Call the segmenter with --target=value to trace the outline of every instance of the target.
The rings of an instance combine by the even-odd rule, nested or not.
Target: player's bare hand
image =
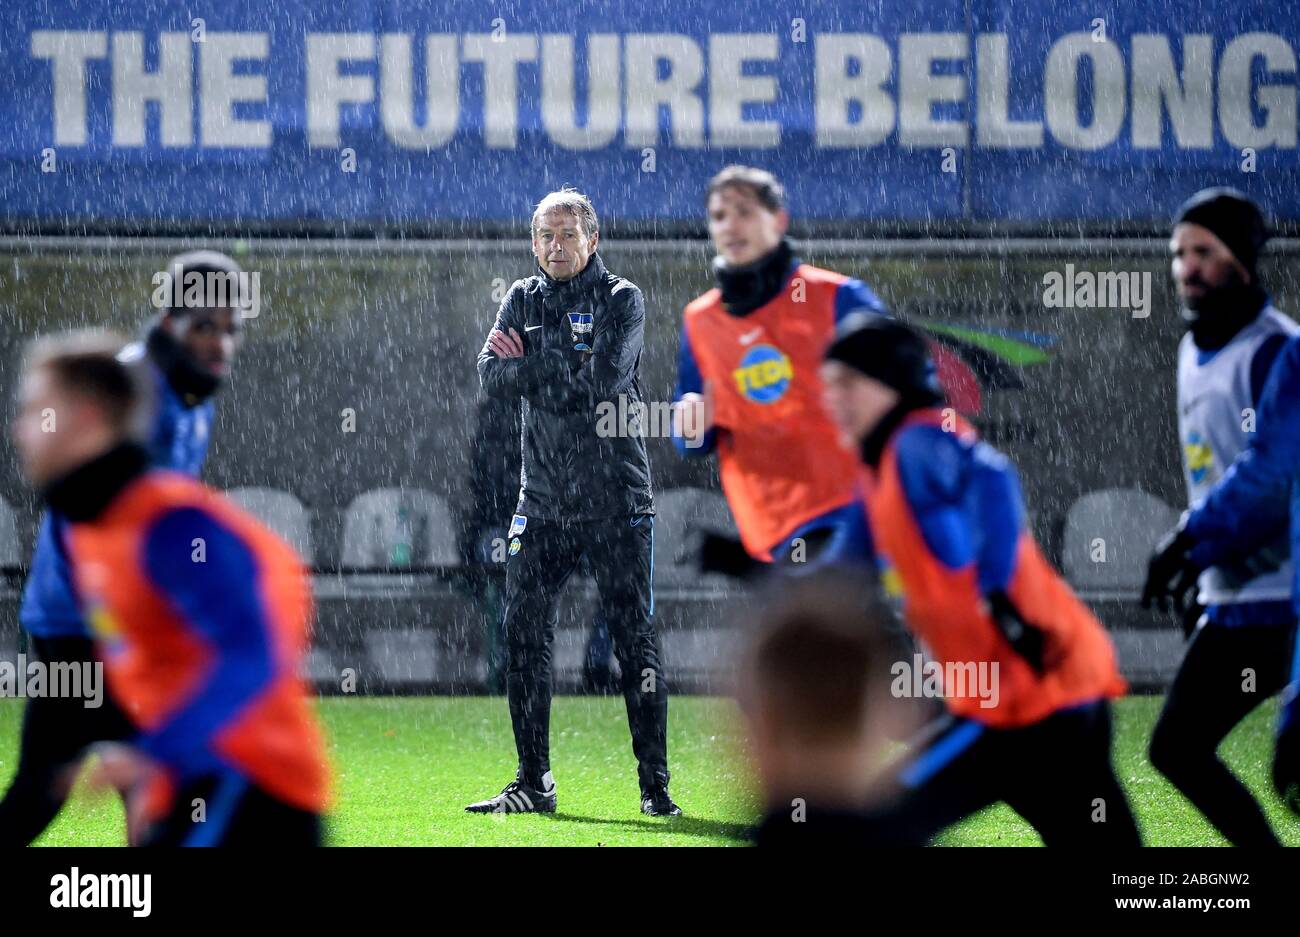
[[[488,338],[488,346],[496,356],[503,358],[515,358],[524,356],[523,342],[517,332],[512,328],[505,332],[495,328],[491,331]]]
[[[703,444],[704,436],[713,425],[714,410],[713,403],[714,396],[711,381],[704,384],[704,393],[688,393],[683,395],[674,410],[675,432],[684,440],[687,447],[696,448]]]
[[[94,745],[90,753],[97,759],[87,781],[91,789],[98,791],[110,789],[124,791],[149,778],[156,769],[155,763],[140,751],[128,745],[110,742]]]
[[[111,789],[120,794],[126,806],[128,842],[132,845],[139,845],[146,827],[149,793],[152,785],[161,779],[162,769],[159,764],[139,750],[128,745],[112,742],[105,742],[93,746],[90,751],[95,763],[87,779],[87,785],[91,791],[101,793]]]

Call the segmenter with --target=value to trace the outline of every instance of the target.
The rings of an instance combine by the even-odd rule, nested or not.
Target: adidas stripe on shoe
[[[542,779],[543,789],[528,786],[517,777],[512,781],[496,796],[467,806],[465,811],[476,813],[555,813],[557,803],[556,788],[551,773],[547,772]]]

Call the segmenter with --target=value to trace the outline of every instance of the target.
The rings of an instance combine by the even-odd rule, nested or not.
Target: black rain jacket
[[[522,466],[518,513],[530,518],[560,521],[584,521],[654,512],[650,470],[644,439],[646,421],[638,379],[644,333],[645,303],[639,287],[607,271],[597,252],[593,253],[584,269],[569,281],[557,281],[542,272],[514,283],[501,303],[494,328],[506,332],[513,328],[524,341],[523,358],[498,358],[485,342],[476,365],[482,386],[490,396],[522,399]],[[583,314],[590,314],[591,332],[575,332],[574,323],[583,324]],[[580,341],[590,346],[590,352],[574,349]]]

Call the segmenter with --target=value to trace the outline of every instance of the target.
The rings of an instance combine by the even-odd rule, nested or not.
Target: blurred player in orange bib
[[[905,623],[930,654],[894,664],[896,696],[942,692],[948,712],[906,759],[896,776],[900,797],[888,820],[892,830],[900,824],[925,838],[993,802],[1005,801],[1037,829],[1046,844],[1138,845],[1138,830],[1111,765],[1109,700],[1126,692],[1109,638],[1102,626],[1044,558],[1024,524],[1025,513],[1015,472],[1005,457],[978,439],[973,428],[944,404],[926,342],[909,327],[878,315],[847,318],[827,351],[822,373],[827,408],[845,435],[859,447],[867,518],[856,552],[876,563],[887,593],[900,600]]]
[[[772,174],[752,167],[730,166],[711,180],[707,196],[708,229],[718,253],[713,265],[717,286],[689,304],[685,310],[675,394],[677,419],[676,445],[687,456],[718,454],[722,484],[746,552],[754,559],[771,562],[791,559],[792,545],[801,540],[808,553],[824,548],[844,520],[854,496],[855,455],[841,444],[837,431],[821,407],[820,359],[837,323],[851,312],[886,314],[885,306],[862,281],[800,262],[785,237],[789,222],[782,186]]]
[[[148,456],[136,439],[148,401],[139,374],[115,357],[121,346],[109,335],[86,333],[38,343],[28,356],[13,433],[27,477],[66,522],[60,535],[79,605],[93,632],[111,693],[138,731],[132,738],[100,745],[97,781],[126,792],[131,842],[154,845],[318,844],[328,782],[323,741],[298,672],[308,643],[312,604],[306,570],[290,547],[219,494],[180,472],[148,469]],[[54,432],[46,431],[49,413],[57,420]]]

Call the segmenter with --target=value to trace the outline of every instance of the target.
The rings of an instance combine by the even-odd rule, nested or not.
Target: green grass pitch
[[[338,797],[329,825],[333,845],[729,845],[738,843],[758,803],[747,781],[734,705],[721,699],[677,697],[670,704],[670,752],[674,795],[688,815],[672,820],[642,817],[622,699],[566,696],[556,699],[552,716],[552,762],[559,789],[559,812],[553,816],[485,816],[464,814],[464,804],[495,793],[513,774],[513,748],[506,705],[500,697],[325,698],[318,705],[330,736]],[[1149,766],[1144,749],[1161,700],[1133,697],[1116,705],[1116,767],[1135,807],[1147,843],[1155,845],[1223,844],[1222,838]],[[1275,827],[1288,845],[1300,845],[1300,822],[1285,812],[1267,786],[1275,705],[1263,705],[1228,738],[1220,752],[1263,802]],[[91,799],[79,793],[39,842],[46,845],[113,845],[122,843],[122,810],[115,798]],[[1013,811],[999,804],[944,833],[943,845],[1035,845],[1039,837]],[[14,769],[22,701],[0,700],[0,778],[6,784]]]

